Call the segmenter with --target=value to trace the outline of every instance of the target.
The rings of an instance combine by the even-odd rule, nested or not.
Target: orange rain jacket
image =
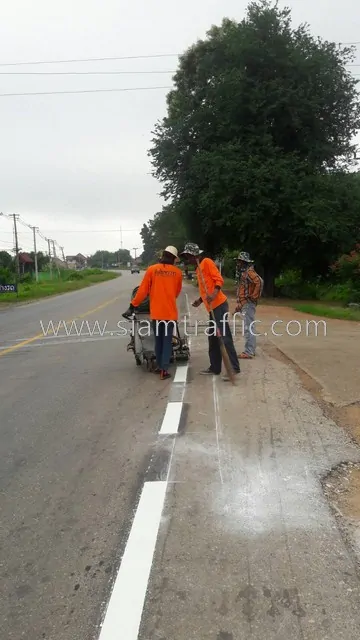
[[[177,299],[182,289],[182,271],[173,265],[169,264],[158,263],[150,266],[147,270],[136,294],[130,303],[135,307],[139,306],[149,295],[150,299],[150,316],[152,320],[177,321],[178,319]]]
[[[223,287],[224,281],[220,273],[213,260],[209,258],[204,258],[200,263],[199,267],[196,270],[197,279],[201,298],[207,310],[210,311],[210,305],[207,303],[206,298],[207,294],[211,296],[214,291],[216,286]],[[227,301],[227,298],[221,289],[211,305],[213,310],[220,305]],[[203,284],[203,279],[204,279],[206,287],[206,292]],[[201,276],[199,269],[201,271],[203,278]]]

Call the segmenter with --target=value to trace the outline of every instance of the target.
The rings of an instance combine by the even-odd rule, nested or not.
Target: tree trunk
[[[273,265],[268,264],[263,266],[263,270],[264,288],[263,295],[267,298],[275,298],[275,284],[276,272]]]

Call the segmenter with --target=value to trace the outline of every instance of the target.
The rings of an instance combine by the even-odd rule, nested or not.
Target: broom
[[[217,325],[211,303],[208,303],[210,307],[210,313],[216,327],[217,336],[219,340],[221,353],[225,368],[229,378],[231,382],[234,386],[236,385],[235,378],[235,374],[233,369],[220,331]],[[200,275],[205,292],[206,296],[208,296],[205,280],[201,270],[199,261],[197,258],[197,264]]]

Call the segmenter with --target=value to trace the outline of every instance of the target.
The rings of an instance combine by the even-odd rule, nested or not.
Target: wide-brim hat
[[[236,258],[235,259],[236,261],[240,261],[248,263],[254,263],[254,260],[251,259],[249,253],[247,252],[240,252]]]
[[[165,250],[164,251],[172,255],[176,258],[178,258],[178,250],[173,246],[167,246]]]
[[[204,253],[204,251],[200,249],[198,245],[193,243],[187,243],[184,248],[180,255],[182,256],[189,255],[196,257],[197,257]]]

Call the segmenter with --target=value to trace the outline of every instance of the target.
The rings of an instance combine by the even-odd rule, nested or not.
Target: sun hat
[[[165,250],[164,251],[172,255],[176,258],[178,258],[178,250],[173,246],[167,246]]]
[[[247,252],[240,252],[236,258],[235,259],[235,260],[249,263],[253,263],[255,261],[251,259],[249,253]]]
[[[187,255],[191,255],[197,257],[203,253],[204,253],[204,251],[200,249],[198,245],[193,243],[187,243],[184,248],[180,255],[182,256]]]

